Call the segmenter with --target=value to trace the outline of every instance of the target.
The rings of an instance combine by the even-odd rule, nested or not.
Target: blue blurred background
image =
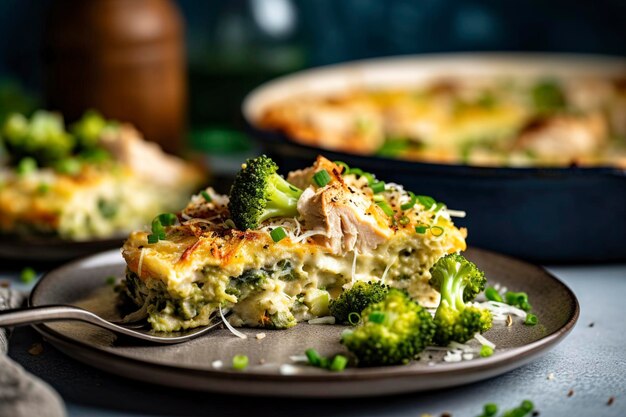
[[[239,122],[239,102],[249,89],[270,78],[303,68],[362,58],[390,55],[458,51],[553,51],[626,55],[626,0],[571,1],[513,0],[340,0],[215,0],[207,1],[177,0],[178,5],[186,22],[186,40],[189,82],[189,120],[192,126],[218,124],[224,126],[237,126]],[[41,97],[42,79],[41,45],[45,12],[51,0],[3,0],[0,4],[0,79],[22,86],[35,98]]]

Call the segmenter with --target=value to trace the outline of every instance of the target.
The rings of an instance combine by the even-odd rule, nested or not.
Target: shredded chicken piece
[[[384,143],[383,120],[375,105],[367,100],[358,101],[352,100],[343,103],[339,100],[321,101],[300,98],[283,103],[268,110],[263,116],[261,123],[266,128],[279,128],[285,130],[289,135],[297,138],[304,143],[336,150],[347,150],[354,153],[365,154],[370,154],[376,151]]]
[[[605,140],[607,131],[606,121],[599,113],[585,116],[560,115],[537,121],[526,127],[517,139],[515,146],[516,150],[523,150],[533,152],[539,157],[546,158],[573,160],[593,153],[598,150]]]
[[[186,162],[164,152],[156,143],[145,141],[139,131],[129,124],[123,124],[116,130],[104,133],[100,139],[100,144],[120,162],[128,167],[138,175],[148,180],[152,183],[167,186],[174,186],[180,183],[190,176],[196,175],[195,170],[188,166]]]
[[[355,250],[363,252],[376,248],[379,244],[390,238],[393,232],[389,226],[389,219],[373,201],[359,190],[346,185],[338,174],[338,170],[334,168],[336,178],[324,187],[316,188],[312,185],[308,186],[304,191],[298,202],[298,211],[302,216],[308,228],[325,230],[325,234],[314,238],[324,243],[335,253],[342,254]],[[312,172],[316,172],[329,161],[322,159],[317,161]],[[304,170],[299,175],[306,177],[311,173]]]
[[[335,253],[344,254],[355,249],[362,252],[375,248],[390,237],[393,232],[389,226],[389,219],[376,204],[372,201],[371,196],[367,195],[360,189],[346,184],[341,175],[342,167],[319,155],[312,167],[292,172],[288,175],[288,181],[304,190],[298,202],[298,211],[303,218],[308,229],[323,230],[323,233],[314,238],[327,246]],[[325,187],[317,188],[314,184],[312,178],[315,173],[324,169],[330,174],[331,180]]]

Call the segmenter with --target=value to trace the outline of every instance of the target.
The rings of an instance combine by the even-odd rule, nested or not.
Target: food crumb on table
[[[292,365],[288,364],[282,364],[279,369],[279,373],[282,375],[293,375],[297,373],[298,371],[296,367]]]
[[[266,333],[257,333],[255,337],[256,337],[256,339],[260,340],[265,338],[266,337]]]
[[[555,378],[555,377],[554,373],[549,373],[547,376],[547,380],[554,380]]]
[[[616,397],[612,396],[608,398],[607,405],[610,406],[614,403],[615,399],[615,398]]]
[[[568,392],[567,397],[572,397],[574,394],[574,390],[572,389],[571,388]]]

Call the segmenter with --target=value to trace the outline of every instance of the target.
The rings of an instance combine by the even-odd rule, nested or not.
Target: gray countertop
[[[436,417],[447,411],[454,417],[479,415],[485,402],[495,402],[503,409],[518,405],[524,398],[532,400],[542,416],[626,416],[626,322],[623,317],[626,300],[626,265],[606,265],[548,268],[573,289],[580,301],[581,315],[577,326],[567,338],[553,350],[535,362],[496,378],[471,385],[426,393],[377,398],[339,400],[263,399],[183,391],[135,382],[101,372],[65,356],[45,342],[43,354],[32,356],[27,351],[33,344],[41,341],[40,336],[30,328],[16,329],[11,340],[10,356],[57,389],[66,402],[69,416],[117,417],[124,416],[161,415],[266,416],[399,416],[420,416],[426,412]],[[20,286],[13,274],[0,274],[0,278],[13,275],[14,285]],[[610,397],[616,398],[611,406],[606,404]]]

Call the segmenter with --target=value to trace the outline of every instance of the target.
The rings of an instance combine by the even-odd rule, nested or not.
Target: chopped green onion
[[[373,197],[373,200],[376,202],[384,201],[384,196],[379,194],[375,194]]]
[[[200,193],[207,203],[208,202],[212,202],[212,199],[208,192],[206,190],[202,190],[201,193]]]
[[[274,229],[270,232],[270,234],[274,242],[276,243],[287,237],[287,234],[283,228],[279,226]]]
[[[106,276],[105,283],[110,286],[111,286],[115,285],[116,281],[116,277],[112,275],[107,277]]]
[[[488,357],[492,355],[493,355],[494,351],[491,347],[486,345],[482,345],[480,351],[480,356],[483,357]]]
[[[409,191],[410,201],[406,203],[401,205],[401,209],[404,210],[408,210],[414,207],[417,201],[417,197],[413,192]]]
[[[381,181],[377,181],[370,185],[370,187],[375,194],[381,193],[381,192],[385,191],[385,183]]]
[[[249,361],[248,357],[245,355],[235,355],[232,361],[232,365],[233,369],[240,371],[244,370],[247,368]]]
[[[528,301],[528,295],[523,292],[507,292],[505,295],[506,303],[510,305],[517,306],[525,311],[530,311],[532,308]]]
[[[348,316],[348,321],[351,325],[355,326],[356,325],[360,322],[361,318],[360,314],[356,312],[350,312]]]
[[[367,172],[363,172],[362,176],[366,178],[368,182],[368,185],[373,185],[376,181],[376,180],[373,174]]]
[[[443,235],[444,231],[444,230],[442,227],[438,226],[431,226],[430,229],[430,231],[432,235],[437,237]]]
[[[534,410],[534,404],[528,400],[524,400],[519,407],[507,410],[502,413],[502,417],[522,417],[526,416]],[[495,417],[498,411],[497,405],[493,403],[488,403],[484,405],[484,412],[478,417]],[[533,413],[533,415],[539,415],[538,411],[537,413]]]
[[[335,372],[339,372],[344,370],[347,364],[348,360],[345,356],[341,355],[336,355],[333,359],[331,363],[329,368],[330,370]]]
[[[345,162],[341,161],[334,161],[334,164],[343,168],[342,173],[344,175],[346,175],[350,170],[350,168]]]
[[[436,203],[436,201],[431,197],[430,196],[418,195],[417,198],[418,202],[426,209],[428,210],[432,208]]]
[[[347,173],[358,176],[362,176],[364,175],[364,171],[358,168],[350,168],[349,172]]]
[[[384,201],[379,201],[375,203],[382,209],[385,214],[391,217],[392,216],[395,214],[394,210],[391,208],[387,202],[383,200]]]
[[[370,185],[375,182],[375,177],[370,173],[366,172],[359,168],[351,168],[346,171],[342,174],[346,175],[350,174],[351,175],[355,175],[358,177],[365,177]]]
[[[524,324],[532,326],[536,325],[538,323],[538,319],[536,315],[531,313],[528,313],[525,320]]]
[[[534,409],[534,405],[531,401],[527,400],[523,400],[520,406],[520,408],[524,411],[528,413]]]
[[[487,300],[499,302],[503,302],[503,298],[502,297],[497,290],[493,287],[489,287],[485,289],[484,293]]]
[[[435,213],[442,209],[446,207],[444,203],[439,202],[437,203],[436,204],[434,210],[433,210]]]
[[[20,281],[26,284],[31,283],[37,277],[37,273],[34,269],[30,267],[27,267],[22,270],[20,274]]]
[[[153,220],[151,224],[151,229],[154,234],[158,236],[164,233],[164,228],[158,217],[154,219]]]
[[[496,415],[498,410],[498,408],[496,404],[492,403],[488,403],[484,405],[484,411],[483,416],[486,417],[492,417]]]
[[[166,235],[166,233],[163,225],[158,217],[153,220],[151,225],[152,235],[154,235],[158,241],[160,239],[165,239]]]
[[[152,234],[148,235],[147,238],[149,244],[154,244],[161,240],[166,240],[166,232],[164,227],[173,225],[177,221],[177,216],[172,213],[162,213],[153,219],[151,227]]]
[[[424,234],[429,228],[428,226],[418,225],[420,226],[416,226],[415,229],[418,234]]]
[[[388,137],[383,145],[377,150],[376,155],[386,157],[396,157],[412,149],[419,149],[420,145],[411,141],[407,139]]]
[[[37,170],[37,164],[36,160],[30,157],[25,157],[20,160],[16,168],[16,171],[18,175],[24,175],[29,174]]]
[[[329,174],[327,170],[323,169],[314,174],[313,177],[314,182],[320,187],[323,187],[328,184],[331,180],[330,174]]]
[[[382,323],[385,319],[385,313],[378,311],[373,311],[368,317],[369,321],[379,324]]]
[[[403,226],[405,226],[409,224],[410,220],[408,217],[403,215],[399,218],[398,223]]]
[[[322,361],[322,357],[319,354],[315,349],[310,348],[305,351],[308,361],[310,365],[318,367],[320,366]]]
[[[336,355],[332,360],[326,357],[322,357],[315,349],[309,347],[305,352],[309,365],[337,372],[344,370],[346,366],[348,361],[346,357],[342,355]]]
[[[320,363],[319,367],[321,368],[328,369],[330,365],[330,360],[326,357],[321,357]]]
[[[505,294],[506,302],[511,305],[514,305],[527,301],[527,294],[526,294],[522,292],[512,292],[510,291]]]
[[[158,216],[158,218],[160,222],[163,226],[170,226],[174,224],[177,220],[177,216],[175,214],[171,213],[163,213]]]

